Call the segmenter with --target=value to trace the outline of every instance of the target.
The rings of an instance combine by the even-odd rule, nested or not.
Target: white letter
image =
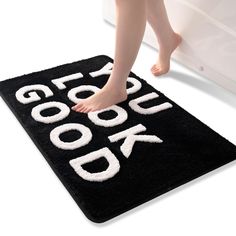
[[[29,96],[28,98],[24,96],[25,94],[26,93],[33,90],[38,90],[44,92],[46,98],[47,97],[53,96],[53,92],[46,86],[45,85],[35,84],[36,85],[31,85],[25,86],[21,88],[17,91],[15,95],[18,101],[23,104],[27,104],[33,102],[41,100],[41,99],[36,92],[31,92],[28,94]]]
[[[51,131],[50,135],[50,139],[53,144],[57,147],[64,150],[73,150],[81,147],[86,145],[90,142],[92,138],[92,134],[89,128],[81,124],[75,123],[68,123],[70,124],[65,124],[58,127],[57,127]],[[64,142],[60,139],[60,135],[63,133],[71,130],[75,130],[79,131],[82,135],[79,139],[72,142]]]
[[[39,105],[33,108],[31,114],[34,119],[39,122],[41,122],[47,124],[53,123],[64,119],[65,118],[69,115],[70,111],[69,107],[65,104],[60,102],[48,102]],[[41,112],[46,109],[52,108],[56,108],[60,109],[60,112],[57,114],[51,116],[47,116],[45,117],[41,115]]]
[[[121,124],[127,120],[128,116],[127,112],[122,108],[116,105],[112,105],[112,106],[106,108],[91,112],[88,113],[88,117],[94,124],[105,127],[112,127]],[[97,115],[99,114],[106,111],[110,111],[108,110],[112,110],[116,112],[117,114],[117,116],[115,118],[107,120],[106,119],[102,119]]]
[[[95,93],[96,92],[101,89],[95,86],[89,85],[82,85],[77,87],[76,87],[72,89],[68,92],[68,97],[72,102],[77,103],[82,99],[78,98],[77,98],[76,94],[80,92],[87,91],[91,91]]]
[[[145,127],[141,124],[140,124],[120,132],[108,137],[110,141],[111,142],[115,142],[121,139],[124,139],[125,137],[125,140],[120,149],[126,158],[128,158],[130,155],[135,142],[138,141],[153,143],[161,143],[163,142],[161,139],[154,135],[135,135],[138,133],[144,131],[146,131],[146,127]]]
[[[113,63],[109,62],[103,67],[103,68],[97,71],[89,73],[92,77],[97,77],[101,75],[104,75],[111,74],[112,70],[111,70],[113,66]]]
[[[129,102],[129,106],[136,112],[146,115],[153,114],[172,107],[172,104],[168,103],[170,102],[165,102],[165,103],[148,108],[143,108],[139,106],[139,102],[140,103],[156,98],[160,96],[154,92],[147,94],[138,98],[134,99]]]
[[[127,82],[129,82],[133,84],[133,86],[128,89],[127,90],[127,94],[132,94],[140,90],[142,86],[141,82],[136,79],[132,77],[128,77],[127,80]]]
[[[51,80],[51,82],[57,86],[60,90],[64,89],[67,87],[64,84],[64,83],[69,81],[78,79],[83,77],[83,74],[81,73],[76,73],[74,74],[73,74],[66,76],[56,79]]]
[[[113,153],[106,147],[103,148],[72,160],[69,162],[72,167],[79,176],[85,180],[89,181],[102,182],[106,180],[111,178],[119,172],[120,166],[119,162]],[[105,157],[109,164],[108,168],[104,171],[95,173],[92,173],[88,172],[82,168],[82,165],[91,162],[100,158]]]

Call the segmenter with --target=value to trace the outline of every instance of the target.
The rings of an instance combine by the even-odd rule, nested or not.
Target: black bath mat
[[[7,80],[0,83],[0,90],[3,98],[30,136],[52,168],[87,217],[94,222],[103,222],[187,182],[236,159],[236,147],[231,143],[168,98],[161,92],[156,90],[145,81],[131,72],[127,83],[128,99],[124,102],[98,112],[94,112],[87,114],[75,112],[69,108],[80,98],[84,98],[92,94],[106,83],[112,68],[113,61],[110,57],[102,55],[91,58]]]

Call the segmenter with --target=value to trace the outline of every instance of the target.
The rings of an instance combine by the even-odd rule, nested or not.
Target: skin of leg
[[[156,35],[159,46],[159,57],[156,63],[152,66],[151,70],[154,75],[160,75],[168,72],[169,71],[170,63],[170,58],[172,53],[178,46],[181,43],[182,39],[180,35],[176,33],[175,33],[170,24],[167,13],[164,3],[164,0],[147,0],[146,3],[147,16],[147,20]]]
[[[126,90],[127,78],[131,70],[137,56],[143,37],[145,31],[146,21],[146,0],[116,0],[116,35],[115,50],[114,63],[113,67],[112,72],[107,82],[102,89],[97,92],[91,96],[85,99],[83,99],[76,105],[72,109],[78,112],[87,112],[99,110],[105,108],[123,101],[127,99],[127,94]]]

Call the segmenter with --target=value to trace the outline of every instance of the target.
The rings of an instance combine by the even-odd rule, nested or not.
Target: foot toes
[[[89,107],[87,108],[82,112],[87,113],[92,109]]]
[[[72,107],[73,110],[77,110],[79,108],[83,105],[82,101],[81,103],[79,103]]]
[[[151,68],[151,70],[154,70],[156,67],[156,65],[153,65]]]
[[[80,111],[81,113],[85,113],[85,110],[88,108],[85,106],[83,106]]]
[[[163,68],[160,66],[154,65],[151,70],[154,75],[156,76],[164,74],[168,72],[169,70],[168,66],[167,68]]]
[[[154,70],[153,71],[153,72],[157,72],[161,70],[159,67]]]
[[[158,70],[153,73],[156,77],[157,76],[162,74],[162,70]]]
[[[165,70],[160,70],[156,72],[156,75],[160,75],[165,74],[168,72]]]
[[[94,112],[96,110],[92,107],[91,107],[89,112]]]
[[[155,72],[159,70],[161,68],[159,67],[160,66],[154,65],[153,66],[151,69],[152,72]]]
[[[84,108],[86,106],[83,105],[79,107],[76,109],[76,112],[81,112]]]
[[[153,65],[151,68],[152,72],[153,71],[156,69],[156,65]]]

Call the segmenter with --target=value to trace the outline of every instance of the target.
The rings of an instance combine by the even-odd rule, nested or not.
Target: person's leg
[[[78,112],[88,112],[102,109],[118,103],[123,101],[127,99],[127,94],[126,90],[127,82],[127,78],[130,72],[139,50],[143,37],[145,29],[146,23],[146,0],[116,0],[116,40],[115,49],[114,64],[113,69],[108,81],[103,88],[91,96],[85,99],[83,99],[76,105],[72,109]]]
[[[159,57],[156,63],[152,66],[151,70],[154,75],[160,75],[168,72],[169,71],[170,63],[170,58],[172,53],[178,46],[181,42],[181,36],[173,31],[169,21],[164,3],[164,0],[148,0],[146,1],[147,7],[146,6],[147,14],[147,20],[150,25],[155,33],[158,41],[159,47]]]

